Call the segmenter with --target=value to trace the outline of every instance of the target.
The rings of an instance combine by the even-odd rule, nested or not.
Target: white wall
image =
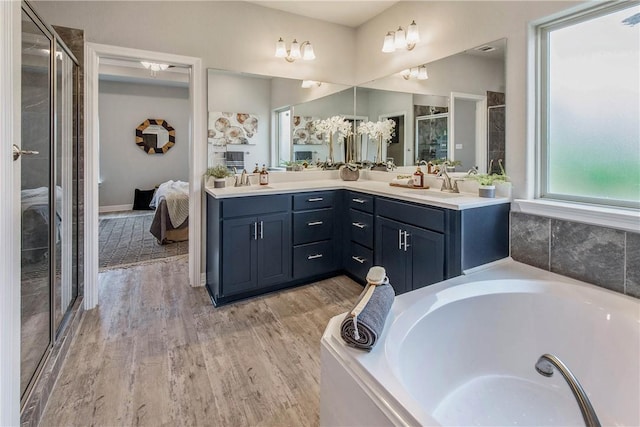
[[[208,75],[208,112],[252,113],[259,118],[258,131],[251,141],[252,145],[227,145],[227,151],[241,151],[245,153],[245,168],[251,171],[255,163],[270,165],[270,141],[272,132],[271,95],[271,79],[226,73],[209,70]]]
[[[189,152],[188,131],[189,117],[188,88],[117,82],[101,80],[99,87],[100,153],[100,172],[99,203],[100,207],[133,204],[135,188],[150,189],[170,179],[188,181],[188,156]],[[176,144],[164,154],[149,155],[135,144],[135,129],[148,118],[165,119],[176,131]]]
[[[533,197],[533,170],[527,167],[533,162],[527,162],[534,154],[532,127],[526,129],[530,105],[527,98],[532,92],[528,85],[528,65],[532,64],[533,57],[529,51],[530,23],[574,7],[584,7],[584,2],[536,1],[506,2],[468,1],[453,2],[435,1],[431,2],[399,2],[388,10],[359,27],[356,37],[356,78],[360,81],[368,81],[394,73],[417,64],[430,62],[500,38],[507,38],[506,73],[506,163],[509,167],[508,173],[514,182],[514,197]],[[413,51],[401,51],[391,54],[381,53],[383,34],[399,25],[408,25],[413,19],[419,24],[421,41]]]
[[[252,3],[239,1],[35,1],[35,8],[49,24],[84,29],[85,41],[202,58],[203,67],[274,76],[314,80],[352,85],[355,79],[353,59],[355,55],[355,29],[263,7]],[[295,37],[300,42],[307,40],[312,42],[316,56],[314,61],[297,61],[293,64],[274,56],[276,41],[281,37],[289,44]]]

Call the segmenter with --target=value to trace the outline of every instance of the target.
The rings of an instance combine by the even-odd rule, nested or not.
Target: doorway
[[[206,169],[206,120],[204,100],[204,81],[201,60],[197,58],[91,43],[86,44],[85,70],[87,86],[85,115],[86,119],[85,176],[85,214],[87,219],[85,247],[85,309],[94,308],[98,303],[98,265],[99,249],[98,241],[99,229],[99,154],[97,149],[100,138],[99,118],[99,65],[102,58],[137,61],[143,60],[156,63],[170,64],[188,68],[190,77],[189,82],[189,123],[188,136],[185,142],[189,147],[189,217],[188,242],[189,264],[189,282],[191,286],[202,286],[204,276],[201,272],[202,259],[201,242],[205,231],[202,223],[203,175]]]

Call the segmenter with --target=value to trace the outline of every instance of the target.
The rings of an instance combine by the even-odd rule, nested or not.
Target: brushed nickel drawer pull
[[[307,257],[309,261],[310,260],[321,258],[323,257],[323,254],[316,254],[314,255],[310,255]]]
[[[352,223],[352,225],[358,228],[362,229],[366,228],[366,225],[362,223],[357,222],[353,222],[355,223]]]
[[[318,197],[314,198],[310,198],[306,200],[309,202],[316,202],[325,200],[322,198],[324,197]]]
[[[367,260],[357,256],[352,256],[352,259],[360,263],[360,264],[364,264],[366,261]]]
[[[315,222],[311,222],[307,223],[308,226],[312,226],[321,225],[323,224],[323,221],[313,221]]]
[[[362,199],[357,198],[353,198],[352,200],[353,202],[362,204],[366,203],[366,201]]]

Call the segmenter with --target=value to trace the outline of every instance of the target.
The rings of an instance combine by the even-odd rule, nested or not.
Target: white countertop
[[[337,177],[337,173],[332,174],[304,172],[292,172],[282,176],[275,176],[281,174],[271,174],[277,179],[272,179],[269,185],[258,185],[254,184],[250,186],[217,188],[206,186],[205,191],[215,198],[221,199],[248,196],[282,194],[312,191],[346,189],[374,195],[384,196],[406,201],[455,210],[461,210],[499,204],[510,203],[510,199],[505,197],[487,198],[482,198],[470,193],[445,193],[435,189],[418,189],[390,186],[389,182],[394,175],[387,175],[389,181],[382,181],[377,175],[369,173],[371,179],[361,177],[358,181],[344,181]],[[296,180],[285,180],[292,177]]]

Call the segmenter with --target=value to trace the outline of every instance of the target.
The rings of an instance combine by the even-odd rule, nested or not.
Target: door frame
[[[20,223],[20,192],[15,190],[20,188],[20,162],[12,162],[12,146],[14,142],[21,143],[21,17],[22,3],[18,1],[0,1],[0,145],[4,154],[0,157],[0,194],[11,196],[2,199],[3,206],[0,210],[0,232],[4,239],[0,249],[0,379],[0,425],[20,425],[20,312],[21,308],[20,287],[20,227],[15,225]]]
[[[455,161],[455,99],[466,100],[475,102],[475,151],[476,165],[479,171],[486,171],[487,167],[487,159],[488,155],[487,142],[487,99],[486,95],[480,95],[465,93],[451,92],[449,100],[449,125],[448,158]]]
[[[201,58],[86,42],[85,47],[85,145],[84,173],[85,185],[84,195],[85,209],[84,276],[84,302],[86,311],[98,306],[98,215],[99,211],[98,190],[99,152],[98,100],[99,96],[99,57],[105,57],[135,60],[145,59],[155,62],[167,63],[190,67],[189,102],[190,113],[189,146],[189,284],[194,287],[203,285],[201,244],[205,226],[202,222],[203,214],[203,176],[206,169],[206,125],[205,84]]]

